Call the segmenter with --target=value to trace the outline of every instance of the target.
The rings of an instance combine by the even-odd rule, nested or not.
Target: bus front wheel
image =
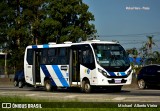
[[[83,80],[82,83],[82,92],[86,93],[90,93],[91,91],[91,86],[88,80]]]

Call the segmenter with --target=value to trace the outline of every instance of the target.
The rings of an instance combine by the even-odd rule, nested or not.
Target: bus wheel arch
[[[81,91],[85,93],[90,93],[92,89],[92,87],[91,87],[89,79],[85,77],[85,78],[82,79]]]

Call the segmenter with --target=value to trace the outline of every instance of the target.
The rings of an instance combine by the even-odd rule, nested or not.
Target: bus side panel
[[[41,65],[41,75],[45,75],[43,76],[50,78],[50,80],[53,86],[64,87],[69,87],[69,73],[68,75],[69,69],[69,65]]]
[[[90,84],[92,85],[96,85],[98,82],[98,77],[96,67],[93,71],[92,69],[91,82]]]
[[[26,82],[32,85],[34,84],[33,81],[32,67],[32,65],[30,65],[26,64],[25,67],[26,65],[25,78]]]
[[[40,66],[40,73],[41,81],[41,85],[44,86],[44,80],[46,76],[45,75],[43,72],[42,68]]]
[[[29,65],[29,63],[27,61],[27,55],[28,51],[27,53],[27,47],[26,49],[24,59],[24,73],[25,81],[30,84],[33,85],[33,72],[32,74],[33,70],[33,65]],[[32,54],[30,58],[32,59]]]
[[[97,75],[96,68],[92,70],[88,69],[90,68],[84,67],[82,64],[80,68],[81,69],[80,73],[81,77],[81,82],[83,78],[86,77],[89,79],[90,83],[90,85],[95,85],[99,82],[98,81]]]
[[[93,71],[88,68],[80,64],[80,76],[81,84],[84,78],[88,78],[90,83],[91,83],[91,76],[93,72],[91,72]]]

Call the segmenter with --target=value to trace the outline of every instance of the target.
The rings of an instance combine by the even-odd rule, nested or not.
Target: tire
[[[82,89],[81,87],[82,92],[86,93],[90,93],[92,89],[90,84],[88,80],[83,80],[82,83]]]
[[[45,84],[44,83],[45,88],[46,91],[49,92],[53,91],[53,86],[51,85],[51,81],[49,80],[45,80],[45,83],[44,81]]]
[[[14,86],[17,87],[18,86],[18,82],[16,81],[14,81]]]
[[[146,84],[144,80],[143,79],[139,79],[141,80],[138,80],[138,85],[139,89],[145,89],[146,88]]]
[[[18,82],[18,87],[21,88],[23,88],[23,82],[21,81]]]

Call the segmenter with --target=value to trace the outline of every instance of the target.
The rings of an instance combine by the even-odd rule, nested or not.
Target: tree
[[[160,64],[160,52],[156,51],[154,51],[153,54],[153,58],[155,58],[155,62],[159,64]]]
[[[15,67],[23,68],[23,62],[24,52],[25,48],[29,42],[28,40],[29,34],[27,30],[26,29],[26,25],[23,19],[22,18],[22,12],[20,2],[20,0],[4,0],[0,3],[2,4],[6,6],[7,6],[8,10],[8,14],[7,12],[5,16],[4,14],[2,17],[5,22],[5,26],[6,31],[3,31],[6,44],[5,43],[4,50],[9,54],[7,55],[11,55],[11,59],[9,60],[9,64],[14,66]],[[1,27],[2,30],[5,28]]]
[[[36,15],[37,13],[42,2],[32,2],[20,0],[3,0],[0,4],[1,5],[5,7],[1,9],[3,15],[1,15],[1,19],[5,22],[3,22],[5,27],[0,27],[0,30],[7,30],[5,31],[0,32],[1,35],[5,35],[0,37],[4,37],[6,39],[0,38],[0,40],[4,40],[6,43],[5,47],[4,48],[5,52],[6,52],[10,55],[11,55],[10,63],[8,64],[11,64],[16,67],[20,67],[23,68],[23,63],[24,53],[26,46],[30,44],[34,44],[33,41],[34,41],[33,38],[31,31],[31,26],[32,24],[36,26],[38,26],[39,25],[35,25],[38,20],[38,16]],[[34,13],[33,13],[29,10],[32,10],[36,12],[36,14]],[[26,4],[28,3],[29,5],[27,6]],[[28,13],[26,12],[30,12],[32,13]],[[34,28],[32,29],[37,29],[35,28]],[[5,10],[6,8],[6,12]],[[40,6],[37,6],[38,5]],[[7,12],[9,13],[6,13]]]
[[[154,51],[154,52],[150,54],[150,57],[146,59],[146,64],[160,64],[160,52],[156,51]]]
[[[68,41],[77,42],[80,38],[81,40],[85,40],[90,36],[91,36],[96,32],[95,28],[93,24],[89,24],[91,23],[89,22],[94,20],[94,16],[88,10],[89,7],[80,0],[48,0],[48,3],[46,3],[47,7],[46,10],[48,11],[48,15],[44,22],[41,24],[43,32],[41,30],[43,37],[47,37],[47,42],[52,41],[59,43],[66,41]]]
[[[160,53],[157,51],[152,52],[152,49],[153,45],[157,46],[154,42],[153,40],[153,36],[147,36],[148,40],[148,41],[144,43],[140,49],[140,54],[143,59],[144,62],[145,60],[145,64],[149,64],[153,63],[151,64],[156,63],[160,63],[160,58],[159,60],[160,56]]]
[[[14,12],[12,8],[11,6],[10,8],[10,1],[8,0],[8,4],[6,0],[1,0],[0,3],[0,22],[1,20],[0,25],[0,45],[4,45],[4,42],[8,41],[7,40],[7,33],[9,29],[10,26],[11,28],[14,20]]]
[[[133,61],[135,65],[136,63],[136,59],[139,54],[138,55],[138,50],[136,48],[132,48],[130,49],[125,50],[127,51],[127,52],[134,60]]]
[[[55,42],[60,43],[65,41],[69,41],[76,42],[80,40],[85,40],[96,32],[94,25],[89,22],[94,20],[94,16],[88,10],[89,7],[80,0],[39,0],[35,1],[29,0],[1,0],[0,3],[0,42],[5,44],[4,50],[10,55],[11,55],[10,64],[17,67],[18,65],[23,67],[23,63],[24,51],[27,45],[34,44],[45,44],[49,42]]]
[[[155,44],[153,41],[153,36],[148,36],[148,43],[147,41],[146,46],[147,48],[149,53],[152,53],[152,45],[156,45]]]
[[[26,0],[28,1],[21,0],[22,14],[21,13],[22,18],[25,22],[25,25],[28,27],[26,27],[28,30],[30,34],[30,40],[32,44],[38,44],[44,43],[41,41],[39,41],[39,43],[38,42],[38,38],[39,39],[42,37],[40,33],[41,33],[40,30],[41,29],[40,24],[43,23],[44,19],[44,15],[45,16],[47,15],[47,11],[46,14],[43,9],[43,5],[44,5],[46,0],[36,0],[38,1]],[[43,31],[42,29],[41,31]]]

